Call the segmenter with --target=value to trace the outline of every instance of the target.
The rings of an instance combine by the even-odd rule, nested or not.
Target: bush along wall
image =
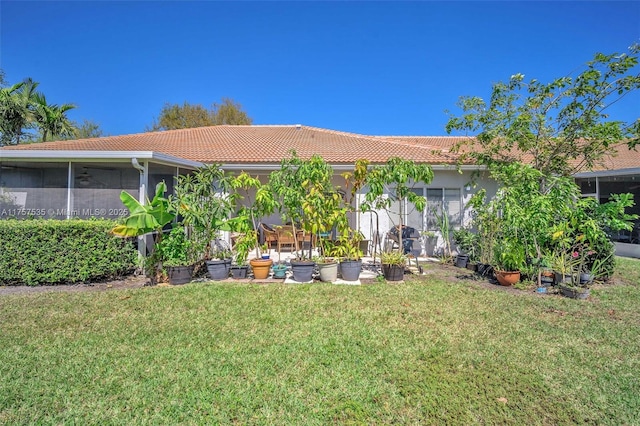
[[[0,222],[0,285],[23,285],[62,284],[92,281],[117,277],[132,271],[137,262],[137,252],[132,240],[120,238],[109,233],[116,223],[108,220],[5,220]]]

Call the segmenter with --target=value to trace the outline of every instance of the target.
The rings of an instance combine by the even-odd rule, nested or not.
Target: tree
[[[222,103],[220,104],[214,103],[212,107],[211,115],[215,125],[251,125],[253,121],[242,108],[241,104],[235,102],[229,98],[222,98]]]
[[[99,124],[91,120],[84,119],[82,123],[74,122],[74,126],[77,128],[76,137],[79,139],[96,138],[104,136],[104,133]]]
[[[12,86],[0,89],[0,129],[2,133],[0,140],[0,145],[3,146],[9,144],[19,144],[24,136],[27,129],[34,127],[34,109],[36,90],[38,83],[28,78],[23,82],[12,85]]]
[[[223,98],[221,104],[213,103],[211,111],[200,104],[190,104],[185,101],[182,105],[166,103],[163,107],[157,120],[155,120],[147,130],[152,131],[170,130],[177,129],[201,127],[227,124],[230,125],[244,125],[251,124],[252,120],[243,109],[241,105],[228,98]]]
[[[55,136],[49,136],[47,140],[50,141],[65,140],[76,139],[80,139],[97,138],[105,136],[103,130],[101,129],[99,124],[91,120],[84,119],[81,124],[75,121],[70,122],[75,129],[75,132],[67,134]],[[40,142],[43,141],[41,137]]]
[[[397,157],[391,157],[385,164],[371,167],[365,178],[365,183],[369,186],[369,190],[365,196],[365,201],[361,205],[362,210],[384,209],[389,212],[394,202],[398,203],[399,222],[398,226],[400,251],[402,252],[404,248],[402,240],[403,228],[403,217],[405,213],[405,203],[410,202],[418,211],[422,212],[426,206],[426,198],[418,195],[412,190],[416,183],[430,184],[434,176],[431,166],[426,164],[419,164]]]
[[[75,135],[76,128],[66,115],[67,111],[76,107],[70,104],[56,105],[47,104],[45,96],[37,90],[39,84],[30,78],[8,87],[1,87],[4,83],[4,75],[0,74],[0,146],[11,144],[18,144],[25,141],[38,141],[38,134],[32,130],[39,130],[42,140],[52,137],[59,136],[66,137]]]
[[[199,104],[195,105],[191,105],[185,101],[183,105],[166,103],[161,110],[159,118],[153,122],[152,126],[148,130],[153,131],[170,130],[188,128],[209,126],[214,125],[209,112],[206,108]]]
[[[596,54],[593,60],[587,63],[587,68],[575,77],[562,77],[546,84],[535,80],[525,83],[523,74],[514,74],[508,82],[494,83],[489,103],[478,97],[462,97],[458,104],[463,112],[460,116],[451,115],[446,126],[447,133],[459,131],[478,134],[462,141],[456,148],[464,158],[470,157],[481,164],[519,162],[530,163],[536,169],[542,172],[542,178],[555,174],[568,176],[583,168],[592,168],[601,163],[605,155],[613,153],[617,144],[626,143],[631,149],[640,142],[640,118],[631,124],[609,119],[606,109],[640,87],[640,74],[637,69],[640,44],[629,47],[630,54]]]
[[[76,105],[70,104],[64,104],[59,106],[54,104],[47,104],[45,96],[39,92],[34,95],[34,110],[35,122],[39,128],[43,142],[47,142],[47,137],[75,137],[77,134],[77,129],[69,119],[66,114],[69,110],[74,109]]]

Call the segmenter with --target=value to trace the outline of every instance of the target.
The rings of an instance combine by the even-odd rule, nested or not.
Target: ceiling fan
[[[88,186],[91,182],[91,176],[88,171],[86,167],[84,167],[82,173],[78,174],[76,178],[81,186]]]

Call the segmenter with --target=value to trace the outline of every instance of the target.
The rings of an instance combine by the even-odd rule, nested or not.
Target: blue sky
[[[164,103],[198,103],[208,106],[226,96],[240,102],[256,124],[301,124],[372,135],[445,135],[446,110],[457,111],[455,104],[461,95],[488,96],[492,83],[505,80],[516,72],[545,82],[579,69],[597,53],[624,52],[633,42],[640,42],[640,2],[482,2],[257,2],[99,1],[47,2],[3,0],[0,4],[0,66],[11,84],[32,76],[51,103],[75,103],[78,108],[70,113],[72,120],[92,119],[109,135],[143,132],[158,114]],[[640,116],[640,95],[627,98],[611,112],[618,119],[630,121]]]

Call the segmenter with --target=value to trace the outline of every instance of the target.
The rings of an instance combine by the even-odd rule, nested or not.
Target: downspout
[[[139,191],[139,201],[142,205],[146,205],[146,197],[147,177],[148,173],[147,172],[147,165],[142,165],[138,162],[137,158],[131,158],[132,166],[140,172]]]
[[[145,205],[147,197],[146,194],[146,190],[148,178],[148,166],[146,162],[143,166],[138,161],[136,157],[131,158],[131,163],[134,168],[140,172],[139,187],[139,200],[140,204]],[[147,240],[145,236],[138,236],[138,249],[140,259],[146,257],[147,251]]]

